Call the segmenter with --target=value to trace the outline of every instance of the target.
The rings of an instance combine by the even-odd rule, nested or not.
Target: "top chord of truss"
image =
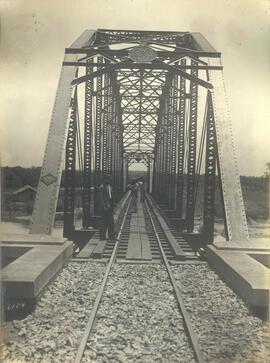
[[[132,48],[132,42],[135,45],[140,44],[151,46],[155,48],[159,56],[166,57],[186,53],[190,55],[196,55],[196,57],[220,57],[221,53],[216,50],[200,32],[186,32],[164,31],[143,31],[127,30],[105,29],[97,29],[87,43],[80,49],[71,47],[66,49],[66,53],[87,53],[91,50],[96,49],[101,49],[108,51],[112,51],[114,56],[118,53],[123,56],[128,54],[128,49]],[[121,43],[125,43],[131,45],[129,48],[116,49],[111,47]],[[126,49],[126,54],[124,54]]]

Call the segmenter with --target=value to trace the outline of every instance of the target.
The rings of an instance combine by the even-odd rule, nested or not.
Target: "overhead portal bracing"
[[[227,150],[233,151],[230,122],[224,107],[226,100],[222,74],[221,56],[200,33],[98,29],[94,31],[86,31],[71,47],[66,49],[45,154],[31,226],[30,233],[51,233],[53,224],[61,176],[61,165],[66,148],[65,226],[66,237],[71,235],[74,228],[75,170],[80,167],[84,227],[89,226],[93,215],[98,213],[97,189],[105,171],[113,175],[114,187],[120,195],[126,188],[128,166],[135,162],[144,162],[148,168],[148,185],[154,196],[165,198],[171,209],[176,211],[187,231],[194,231],[194,213],[201,165],[205,164],[204,220],[204,239],[211,242],[214,210],[216,163],[220,176],[228,239],[248,239],[240,184],[234,157],[227,158]],[[203,119],[200,109],[199,95],[204,101],[205,114]],[[90,186],[94,187],[94,195],[90,191]],[[84,96],[80,90],[84,86]]]

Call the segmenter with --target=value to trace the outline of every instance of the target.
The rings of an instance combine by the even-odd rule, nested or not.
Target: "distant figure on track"
[[[140,195],[140,201],[143,202],[144,202],[145,198],[146,184],[144,180],[145,179],[143,179],[139,181]]]
[[[138,202],[140,190],[138,182],[137,182],[135,178],[132,182],[131,188],[131,192],[133,200],[133,213],[136,213],[138,209]]]
[[[106,240],[106,234],[108,229],[108,235],[110,240],[115,240],[115,235],[114,216],[113,218],[114,210],[114,202],[112,185],[112,178],[110,174],[104,174],[103,179],[103,184],[101,184],[98,191],[98,195],[99,209],[101,215],[100,234],[100,240]]]

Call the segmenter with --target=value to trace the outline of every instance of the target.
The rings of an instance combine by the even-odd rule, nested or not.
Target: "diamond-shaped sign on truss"
[[[135,47],[129,51],[129,58],[130,58],[137,63],[147,63],[157,58],[157,54],[156,51],[147,46],[143,45],[138,45],[140,46]]]
[[[47,186],[48,186],[53,183],[56,182],[57,178],[53,175],[50,173],[47,174],[39,179]]]

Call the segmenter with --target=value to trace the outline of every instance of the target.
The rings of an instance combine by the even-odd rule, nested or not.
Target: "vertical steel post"
[[[151,194],[153,190],[153,161],[152,157],[149,157],[149,163],[148,161],[149,167],[148,165],[149,171],[148,188],[147,192],[148,191]]]
[[[158,180],[158,153],[159,141],[158,143],[159,137],[159,126],[158,128],[159,120],[159,115],[157,118],[157,123],[155,137],[154,155],[153,170],[153,191],[155,194],[157,190]]]
[[[159,135],[158,140],[158,159],[159,163],[158,174],[158,194],[160,194],[162,190],[163,175],[164,173],[163,169],[164,161],[164,125],[163,127],[164,119],[164,106],[165,104],[164,95],[163,95],[160,100],[160,111],[159,116],[158,135]]]
[[[171,163],[171,181],[170,185],[171,189],[170,194],[170,208],[175,209],[176,209],[176,176],[177,142],[177,138],[178,120],[179,116],[178,113],[177,104],[178,86],[177,82],[179,77],[175,76],[174,75],[172,82],[172,137],[171,135],[172,141]]]
[[[124,169],[123,160],[123,136],[122,117],[122,110],[120,100],[119,103],[119,109],[118,128],[118,172],[118,178],[119,190],[121,193],[122,195],[123,187],[123,182],[124,184],[123,175],[123,167]]]
[[[162,197],[163,200],[164,198],[164,193],[165,195],[165,200],[166,198],[166,183],[167,175],[166,177],[167,165],[167,132],[166,123],[167,119],[166,115],[167,109],[167,103],[165,98],[162,113],[162,129],[161,127],[162,133],[161,139],[162,141],[161,145],[162,147],[160,151],[161,151],[161,158],[162,162],[161,167],[161,178],[160,193]]]
[[[191,96],[190,105],[190,112],[189,135],[189,144],[188,159],[187,192],[187,217],[186,215],[187,230],[192,233],[194,226],[194,214],[195,210],[194,206],[195,202],[195,181],[196,161],[197,127],[197,113],[198,91],[198,87],[197,83],[190,81],[190,92]],[[198,77],[197,61],[192,60],[190,65],[195,67],[191,69],[191,74],[196,77]]]
[[[179,96],[180,94],[179,107],[179,113],[180,113],[179,117],[178,138],[178,150],[177,183],[177,208],[179,217],[182,218],[183,212],[183,198],[184,176],[184,160],[185,154],[184,156],[185,150],[185,118],[186,106],[185,108],[186,100],[185,96],[186,90],[186,81],[184,77],[180,77],[180,89]],[[186,65],[186,59],[181,60],[181,65],[184,66]]]
[[[95,176],[94,181],[95,186],[94,207],[94,214],[97,215],[98,211],[98,189],[101,182],[101,168],[102,146],[102,121],[101,117],[102,103],[102,76],[97,76],[96,95],[96,112],[95,135]],[[101,64],[103,61],[102,57],[98,57],[97,62]]]
[[[116,118],[115,132],[116,136],[115,140],[116,144],[116,156],[115,154],[116,162],[116,186],[119,192],[120,192],[121,187],[120,182],[120,172],[121,164],[120,160],[121,156],[120,147],[120,137],[121,117],[121,108],[119,104],[119,99],[117,99],[116,107],[117,111]]]
[[[125,154],[123,157],[123,167],[122,172],[123,184],[122,191],[125,192],[126,192],[127,188],[127,167],[128,169],[127,161],[127,157]]]
[[[210,91],[208,91],[207,102],[207,116],[206,120],[207,124],[206,129],[206,148],[205,171],[204,201],[203,231],[203,238],[204,244],[208,244],[213,242],[214,234],[214,218],[215,196],[215,183],[217,155],[216,136],[215,126],[215,122],[213,110],[212,97]]]
[[[63,236],[71,239],[74,231],[74,209],[75,187],[75,183],[76,149],[76,136],[77,128],[76,124],[77,118],[77,112],[76,108],[77,102],[77,90],[75,90],[75,94],[71,101],[71,112],[66,146],[65,165],[65,181],[64,204],[64,215]]]
[[[102,146],[103,150],[102,155],[102,171],[106,173],[109,171],[108,168],[108,159],[107,155],[108,145],[108,134],[107,130],[108,124],[108,95],[109,79],[109,75],[105,73],[104,78],[104,108],[102,111],[103,116],[102,131],[101,129],[102,135],[102,140],[103,138]]]
[[[161,174],[162,160],[161,156],[162,142],[162,122],[163,104],[164,102],[162,97],[160,97],[160,107],[158,113],[158,119],[156,129],[155,153],[155,178],[154,183],[155,189],[154,189],[156,194],[159,194],[161,182]]]
[[[111,175],[112,173],[112,131],[113,125],[112,127],[113,121],[113,94],[112,81],[111,74],[109,74],[109,82],[108,97],[109,97],[108,104],[108,116],[107,135],[107,165],[108,171]]]
[[[93,133],[92,126],[92,98],[93,84],[93,80],[87,80],[85,84],[85,113],[84,118],[85,116],[84,129],[84,159],[83,182],[83,216],[82,220],[84,228],[90,226],[90,219],[91,189],[91,161],[92,131]],[[87,65],[86,70],[87,75],[92,73],[92,67]]]
[[[172,82],[170,77],[170,80],[168,84],[168,99],[167,103],[168,107],[167,118],[167,126],[168,130],[167,139],[167,187],[167,198],[169,206],[170,209],[171,207],[171,189],[172,169],[172,157],[173,159],[172,152],[172,126],[173,122],[172,115]]]
[[[227,220],[225,207],[223,190],[222,183],[221,172],[220,168],[220,164],[218,148],[217,146],[217,163],[218,175],[219,187],[221,203],[223,215],[224,223],[224,228],[226,240],[229,240],[229,237],[227,225]]]
[[[112,158],[112,171],[113,183],[115,186],[116,182],[116,169],[115,164],[116,158],[115,160],[116,154],[116,137],[115,133],[116,123],[116,94],[115,85],[115,81],[113,78],[113,117],[111,137]]]

